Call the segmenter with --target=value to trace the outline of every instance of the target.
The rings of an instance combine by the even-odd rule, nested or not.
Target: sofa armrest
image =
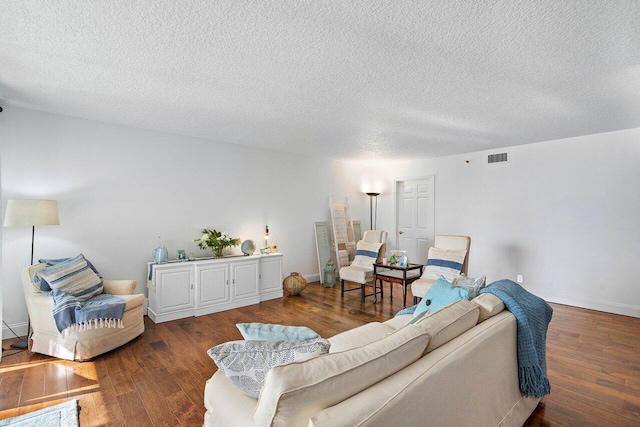
[[[104,292],[109,294],[116,295],[133,295],[134,291],[138,281],[132,280],[104,280]]]

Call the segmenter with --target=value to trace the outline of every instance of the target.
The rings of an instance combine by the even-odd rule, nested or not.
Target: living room
[[[12,83],[23,70],[12,60],[9,74],[0,74],[0,144],[3,215],[7,199],[57,199],[61,225],[35,227],[35,259],[70,257],[83,252],[105,277],[137,280],[136,292],[146,294],[147,264],[160,239],[173,259],[177,249],[207,257],[194,243],[203,228],[215,228],[241,239],[262,243],[266,224],[283,255],[283,273],[300,272],[311,283],[320,279],[312,223],[329,220],[328,197],[349,198],[353,216],[369,229],[369,190],[378,191],[377,228],[389,231],[388,249],[397,249],[396,181],[412,177],[434,176],[435,233],[471,235],[469,276],[487,276],[487,282],[523,276],[523,288],[549,302],[640,318],[640,296],[635,285],[634,263],[640,256],[638,217],[640,205],[636,183],[640,182],[640,104],[637,57],[627,65],[622,59],[609,69],[589,68],[592,78],[557,71],[544,76],[566,80],[582,77],[583,91],[593,88],[604,100],[599,108],[583,107],[587,98],[567,96],[574,104],[559,104],[561,91],[520,97],[519,125],[546,138],[530,139],[510,124],[507,113],[515,104],[504,99],[475,98],[499,111],[496,129],[489,126],[474,134],[462,111],[458,116],[445,109],[420,118],[433,135],[444,132],[448,143],[418,145],[424,156],[417,155],[412,144],[387,147],[386,139],[412,141],[415,123],[407,119],[386,122],[387,110],[368,116],[363,111],[374,110],[375,96],[354,117],[372,117],[375,124],[361,126],[361,136],[334,141],[331,135],[346,119],[334,115],[309,118],[296,115],[287,123],[281,115],[292,114],[284,100],[267,116],[267,100],[289,87],[267,87],[245,113],[226,96],[225,113],[211,109],[199,113],[197,104],[181,97],[181,88],[162,85],[161,69],[129,80],[143,86],[139,93],[107,92],[106,75],[94,74],[76,94],[72,77],[81,80],[83,59],[66,55],[59,62],[52,58],[28,86]],[[2,320],[20,335],[27,334],[28,317],[19,273],[29,262],[31,238],[26,227],[2,228]],[[624,34],[638,32],[630,26],[611,28],[621,50],[630,46]],[[31,52],[26,46],[13,45],[0,48],[2,58],[13,58],[14,49]],[[508,152],[508,162],[489,164],[487,155]],[[41,95],[36,88],[46,78],[57,82]],[[42,42],[43,31],[25,39],[35,47]],[[456,143],[471,133],[471,144],[457,150]],[[218,129],[203,137],[210,116]],[[378,313],[369,300],[363,310],[389,317],[392,313]],[[603,51],[602,64],[620,57]],[[637,3],[632,4],[626,14],[638,17]],[[527,64],[541,71],[544,58]],[[344,114],[355,107],[350,103],[336,110]],[[610,8],[613,16],[623,15],[621,6]],[[407,132],[394,132],[395,127],[407,122]],[[102,52],[122,51],[105,43]],[[113,67],[108,69],[110,80],[119,78]],[[15,10],[0,16],[12,17],[21,23]],[[571,70],[578,69],[583,56],[578,55]],[[11,332],[3,326],[3,339],[12,337]],[[445,124],[452,117],[460,120],[453,126]],[[83,95],[92,84],[100,89]],[[438,138],[422,134],[424,141]],[[500,141],[492,146],[489,135]]]

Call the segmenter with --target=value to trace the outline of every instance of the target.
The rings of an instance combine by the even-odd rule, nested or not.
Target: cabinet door
[[[258,281],[258,260],[251,260],[253,261],[239,262],[235,262],[231,264],[231,276],[232,280],[231,289],[232,294],[231,299],[233,300],[259,296]]]
[[[281,297],[283,296],[282,289],[282,256],[269,256],[260,259],[260,295],[261,301]]]
[[[197,272],[198,284],[197,288],[196,303],[197,308],[222,304],[228,302],[230,298],[229,285],[229,264],[213,264],[215,265],[197,266]]]
[[[156,309],[158,314],[160,314],[187,309],[193,309],[194,305],[194,271],[193,267],[174,267],[176,268],[158,269],[156,272]]]

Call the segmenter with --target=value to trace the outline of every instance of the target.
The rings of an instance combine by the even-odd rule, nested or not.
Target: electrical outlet
[[[523,276],[521,275],[517,275],[517,283],[518,283],[522,284],[523,282]]]

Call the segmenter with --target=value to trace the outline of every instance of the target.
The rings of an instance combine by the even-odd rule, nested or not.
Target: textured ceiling
[[[371,1],[197,0],[132,1],[24,0],[0,2],[0,104],[44,111],[225,142],[303,154],[369,162],[381,160],[433,157],[636,127],[640,127],[640,1],[606,0],[567,0],[535,1],[494,0],[424,1],[382,0]]]

